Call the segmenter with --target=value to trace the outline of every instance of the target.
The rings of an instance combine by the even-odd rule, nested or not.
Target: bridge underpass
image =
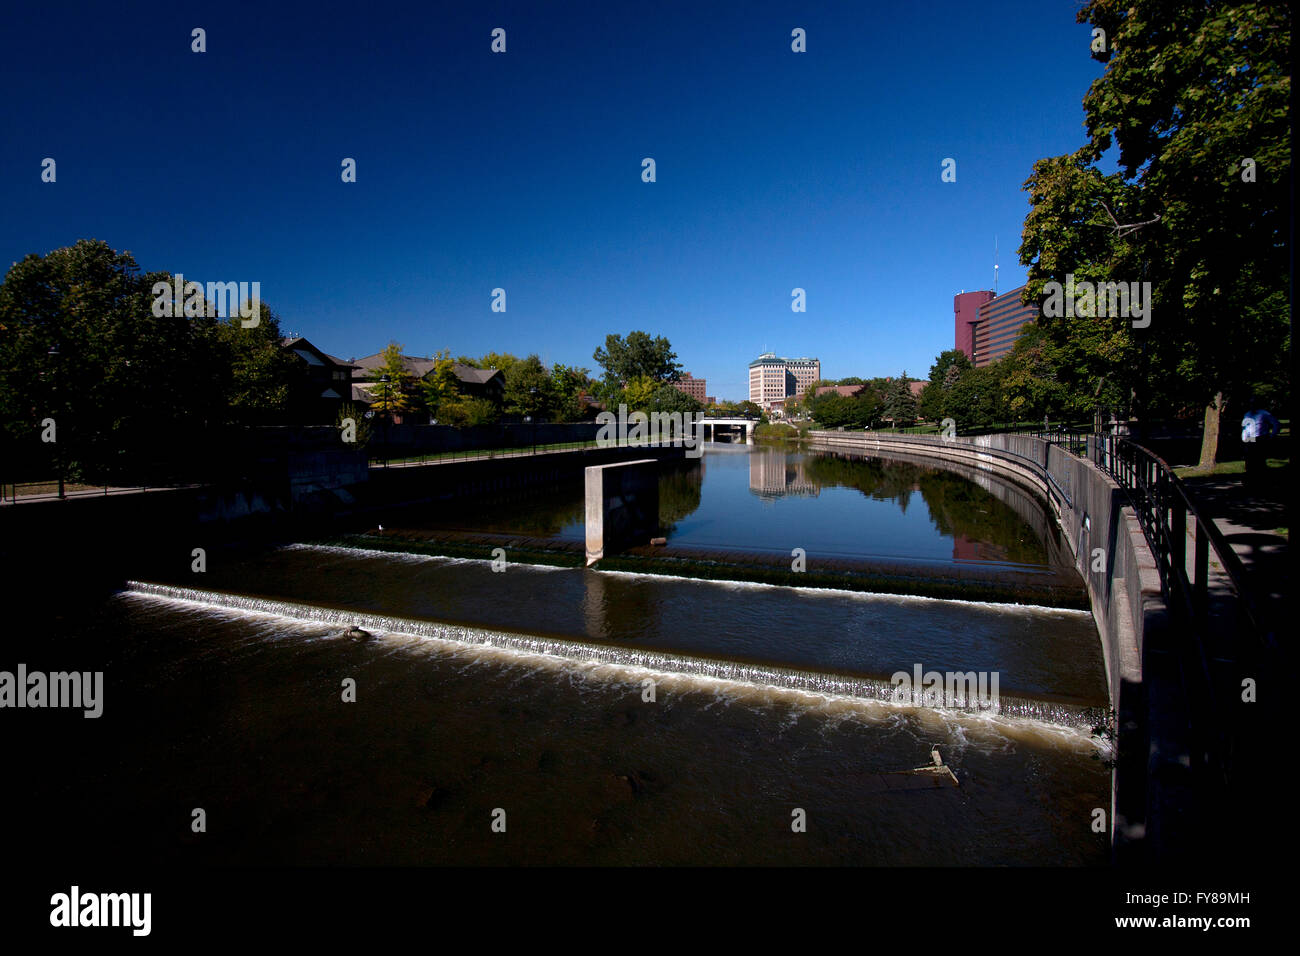
[[[754,430],[758,424],[756,420],[742,417],[720,418],[704,418],[699,420],[698,425],[700,429],[701,440],[708,441],[717,440],[718,427],[730,430],[739,428],[744,430],[745,442],[752,442],[754,438]]]

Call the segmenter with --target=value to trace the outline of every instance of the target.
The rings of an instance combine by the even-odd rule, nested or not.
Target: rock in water
[[[372,639],[373,635],[369,632],[354,625],[345,632],[345,636],[355,641],[368,641]]]

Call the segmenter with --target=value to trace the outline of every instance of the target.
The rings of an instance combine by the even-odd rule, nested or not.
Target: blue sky
[[[764,350],[821,358],[824,377],[925,374],[938,351],[952,347],[952,295],[992,285],[994,236],[999,243],[1002,292],[1025,280],[1016,255],[1027,204],[1022,186],[1035,159],[1072,151],[1083,142],[1081,97],[1103,68],[1089,57],[1090,28],[1074,22],[1076,3],[577,3],[547,2],[306,5],[263,3],[25,5],[9,9],[0,43],[5,139],[0,155],[0,263],[93,237],[133,253],[142,268],[183,273],[196,281],[257,281],[286,328],[345,358],[375,352],[394,339],[413,354],[509,351],[590,368],[606,333],[640,329],[669,337],[682,363],[721,398],[746,398],[748,362]],[[191,53],[192,28],[206,29],[207,53]],[[807,53],[790,51],[793,28],[807,30]],[[343,157],[357,160],[357,182],[340,181]],[[57,160],[57,182],[40,182],[44,157]],[[506,29],[507,53],[489,51],[495,27]],[[655,158],[657,182],[641,182],[642,158]],[[806,289],[807,313],[789,308],[794,287]],[[957,182],[941,183],[941,162],[956,159]],[[491,312],[491,291],[506,289],[507,312]]]

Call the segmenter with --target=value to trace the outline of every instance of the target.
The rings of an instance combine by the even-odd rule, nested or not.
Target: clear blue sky
[[[93,237],[133,253],[143,269],[181,272],[195,281],[257,281],[285,327],[346,358],[376,352],[392,338],[414,354],[508,351],[596,369],[591,354],[608,333],[640,329],[669,337],[681,362],[721,398],[747,398],[747,364],[763,350],[821,358],[824,377],[926,374],[937,352],[952,347],[952,295],[992,285],[994,235],[999,241],[1002,292],[1025,280],[1016,253],[1027,205],[1022,186],[1035,159],[1072,151],[1083,142],[1081,98],[1102,67],[1089,57],[1090,28],[1074,22],[1075,2],[958,3],[491,2],[321,5],[254,3],[10,4],[0,42],[4,142],[0,150],[0,264]],[[342,158],[357,159],[357,183],[340,182]],[[506,288],[508,312],[490,312],[492,288]],[[494,27],[508,31],[505,55],[489,52]],[[193,27],[206,29],[207,53],[190,52]],[[807,290],[807,313],[791,313],[793,287]],[[957,160],[957,183],[940,182],[943,158]],[[789,48],[794,27],[807,30],[807,53]],[[45,156],[57,161],[57,183],[39,179]],[[642,158],[657,162],[657,183],[641,182]]]

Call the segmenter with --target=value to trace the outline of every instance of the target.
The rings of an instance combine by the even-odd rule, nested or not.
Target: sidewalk
[[[1290,585],[1289,546],[1289,529],[1284,497],[1286,493],[1285,474],[1271,474],[1257,487],[1244,487],[1242,475],[1220,475],[1184,478],[1183,483],[1197,508],[1204,517],[1213,519],[1217,527],[1244,565],[1248,578],[1247,584],[1265,616],[1274,622],[1281,622]],[[1211,550],[1211,565],[1218,565]]]

